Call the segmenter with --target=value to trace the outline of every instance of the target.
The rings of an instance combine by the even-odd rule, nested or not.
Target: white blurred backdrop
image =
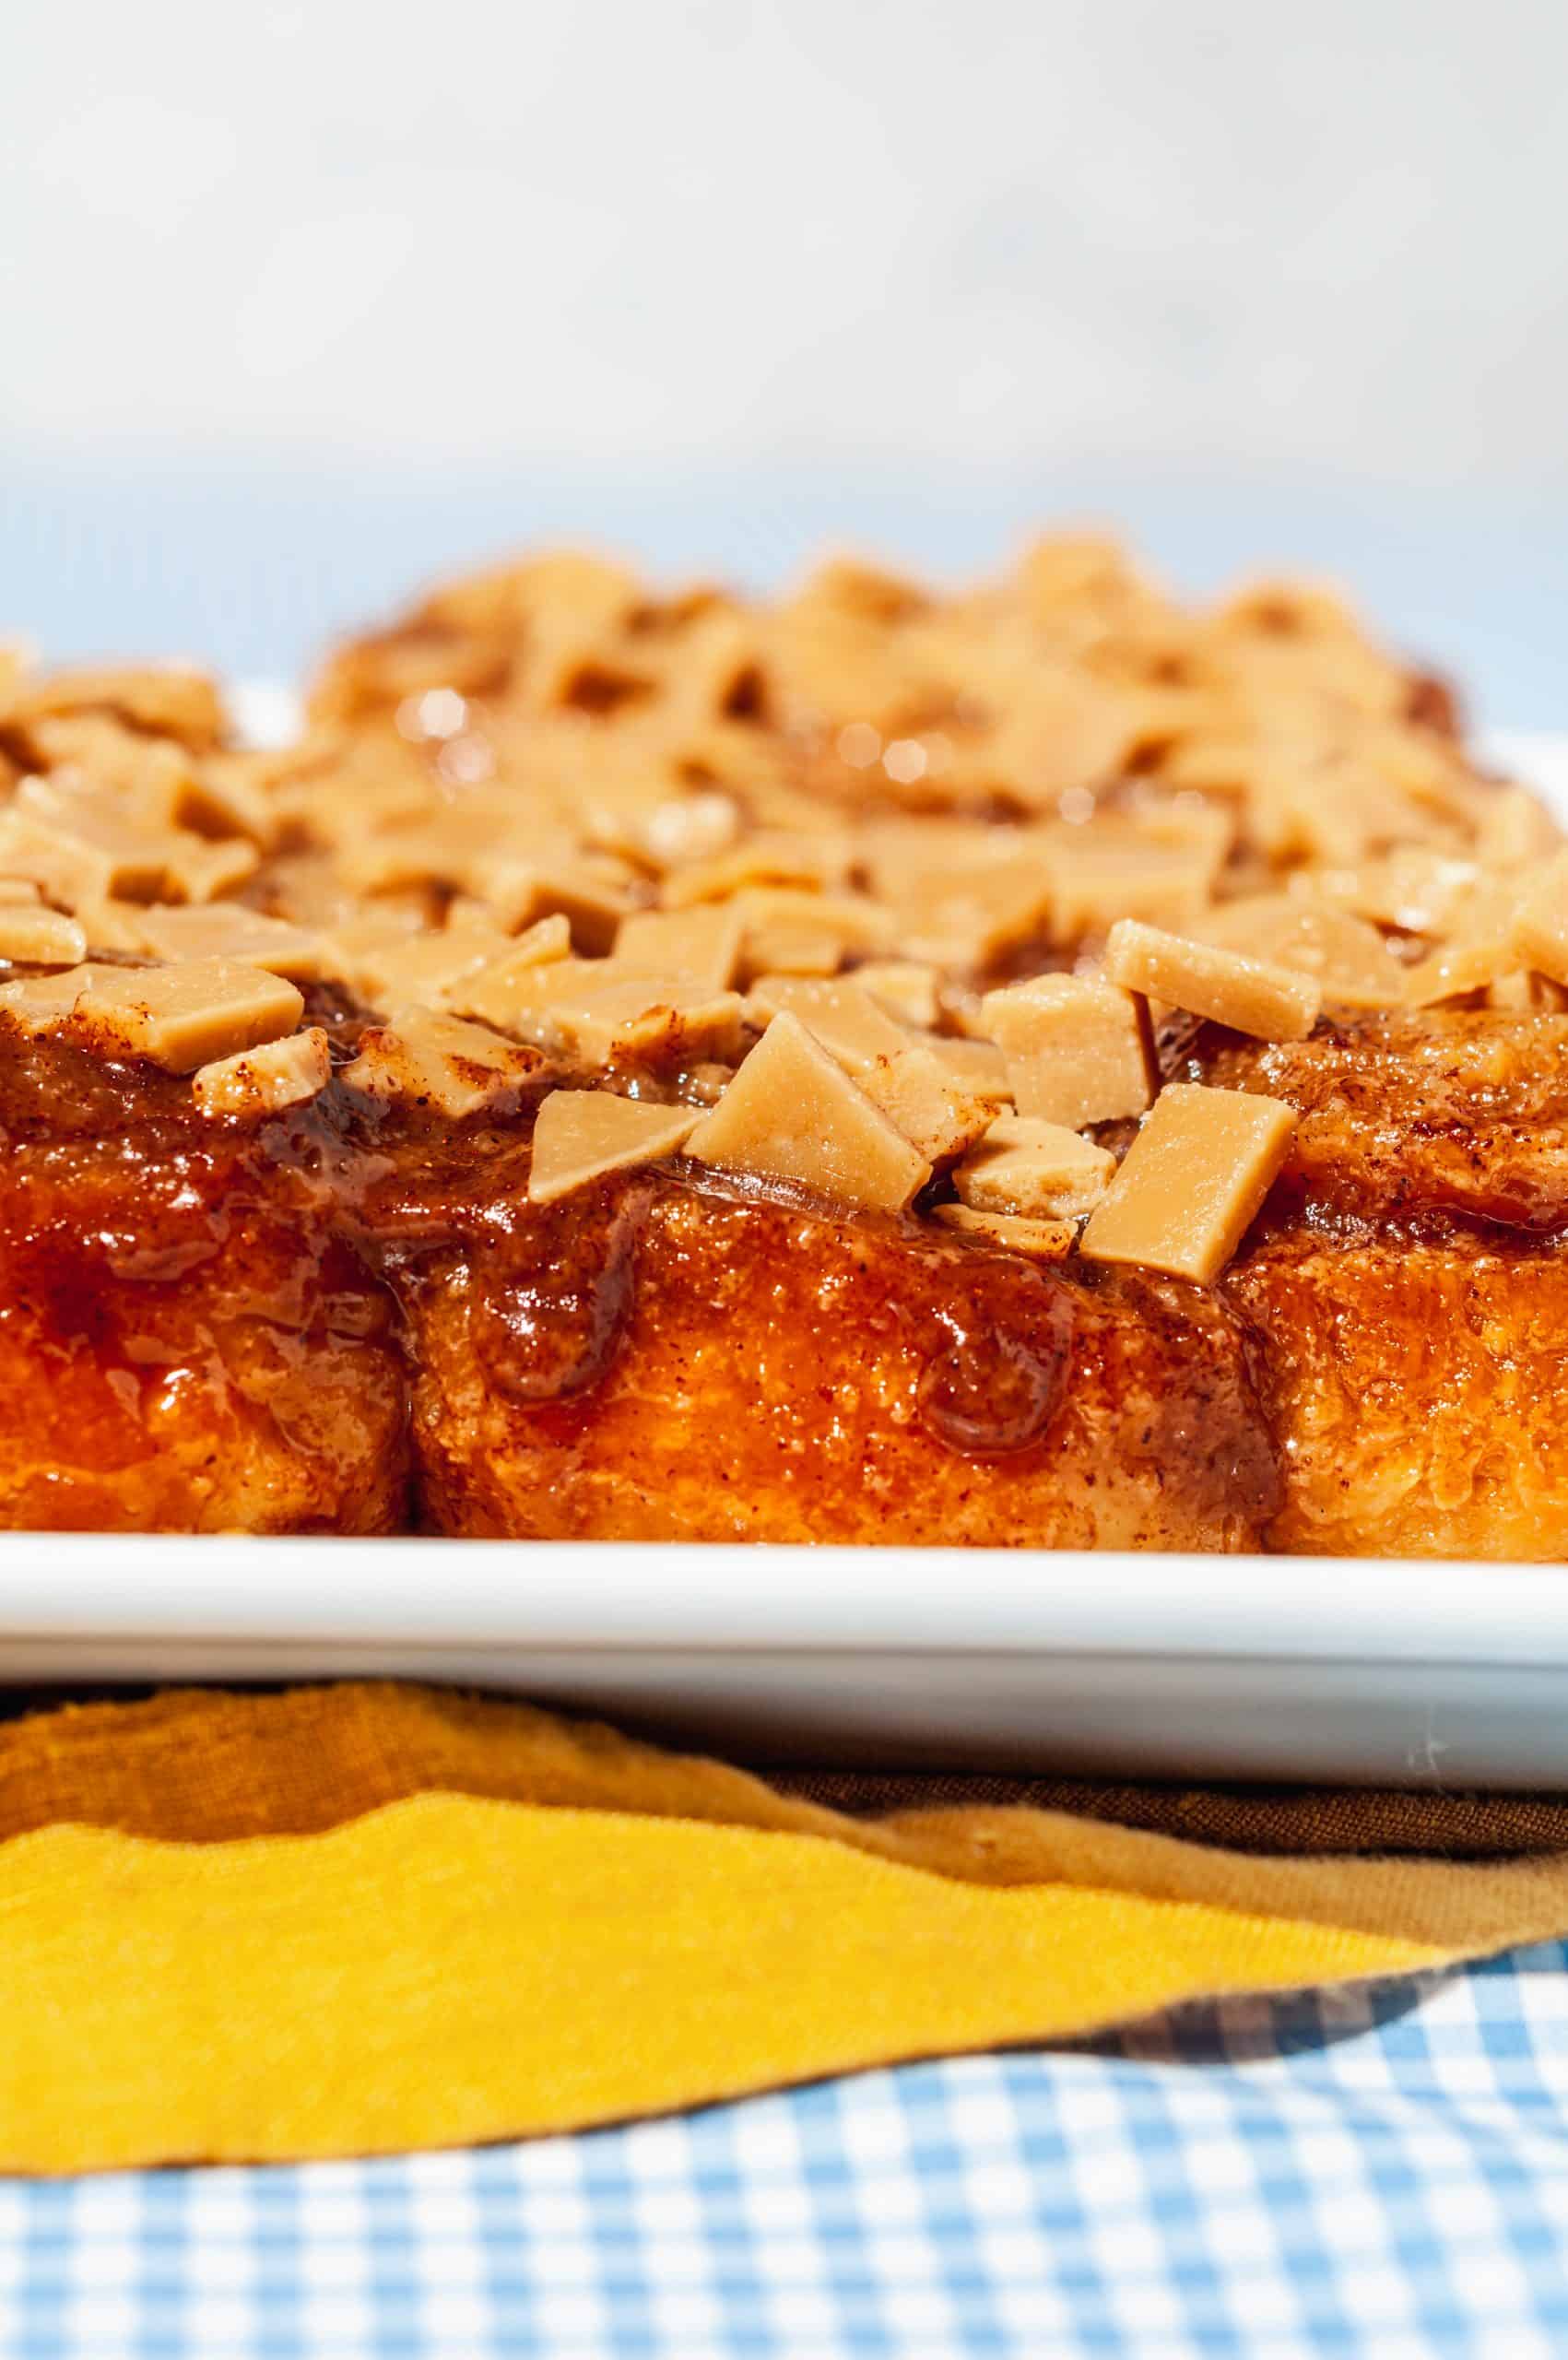
[[[1568,8],[1553,0],[549,0],[216,6],[189,0],[63,0],[10,17],[0,64],[0,613],[67,649],[159,642],[251,667],[290,666],[312,636],[401,590],[409,574],[574,523],[661,561],[774,575],[831,528],[939,564],[983,560],[1052,512],[1116,513],[1196,582],[1256,554],[1338,567],[1403,631],[1471,667],[1515,721],[1562,721],[1568,546]]]

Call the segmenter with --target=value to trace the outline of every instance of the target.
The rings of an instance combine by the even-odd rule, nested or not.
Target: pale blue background
[[[784,578],[825,542],[845,539],[943,569],[992,564],[1037,522],[1088,516],[1114,517],[1176,581],[1201,591],[1269,558],[1341,576],[1387,635],[1460,673],[1478,715],[1495,727],[1551,729],[1568,724],[1568,510],[1517,492],[1460,490],[1442,501],[1390,487],[1185,481],[1130,469],[1020,470],[1017,480],[942,486],[891,467],[881,477],[757,463],[719,475],[692,470],[669,478],[454,471],[429,480],[345,466],[330,474],[271,458],[174,461],[155,453],[121,463],[29,466],[7,490],[0,558],[0,634],[14,622],[54,654],[188,654],[247,675],[289,676],[343,625],[383,610],[423,577],[531,538],[586,536],[678,572],[717,572],[763,586]]]
[[[662,565],[774,582],[829,536],[947,567],[987,562],[1047,517],[1112,514],[1195,588],[1256,560],[1291,560],[1346,576],[1398,640],[1465,672],[1494,725],[1547,727],[1568,716],[1568,11],[1556,0],[446,0],[434,11],[334,0],[214,9],[207,0],[53,0],[0,32],[0,619],[63,655],[146,648],[276,674],[427,573],[536,535],[591,534]]]

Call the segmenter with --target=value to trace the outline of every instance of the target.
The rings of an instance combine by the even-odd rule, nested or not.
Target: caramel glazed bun
[[[665,598],[601,560],[543,558],[454,586],[328,664],[298,742],[265,755],[235,748],[213,690],[191,674],[0,672],[0,1527],[26,1528],[970,1544],[1555,1559],[1567,1555],[1568,869],[1547,815],[1467,757],[1447,692],[1379,653],[1325,593],[1271,585],[1198,616],[1176,607],[1104,544],[1046,541],[1003,580],[955,596],[840,562],[767,609],[705,590]]]

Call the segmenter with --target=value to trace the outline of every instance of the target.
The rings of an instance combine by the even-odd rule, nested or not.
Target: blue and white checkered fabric
[[[1568,2352],[1568,1946],[1554,1943],[1454,1976],[1185,2012],[1091,2048],[919,2065],[614,2131],[481,2152],[290,2169],[184,2171],[0,2187],[0,2354],[18,2360],[490,2360],[490,2355],[663,2360],[859,2360],[859,2356],[1192,2359],[1197,2354],[1555,2357]]]

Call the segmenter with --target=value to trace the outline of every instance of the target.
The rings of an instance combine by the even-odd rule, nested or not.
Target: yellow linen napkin
[[[580,2127],[901,2059],[1075,2036],[1186,1999],[1420,1969],[1568,1929],[1568,1806],[1546,1800],[1228,1794],[990,1780],[761,1779],[513,1705],[395,1685],[348,1684],[266,1695],[190,1692],[40,1713],[0,1727],[0,1971],[8,2002],[0,2056],[0,2168],[56,2171],[191,2158],[279,2158],[372,2152]]]

